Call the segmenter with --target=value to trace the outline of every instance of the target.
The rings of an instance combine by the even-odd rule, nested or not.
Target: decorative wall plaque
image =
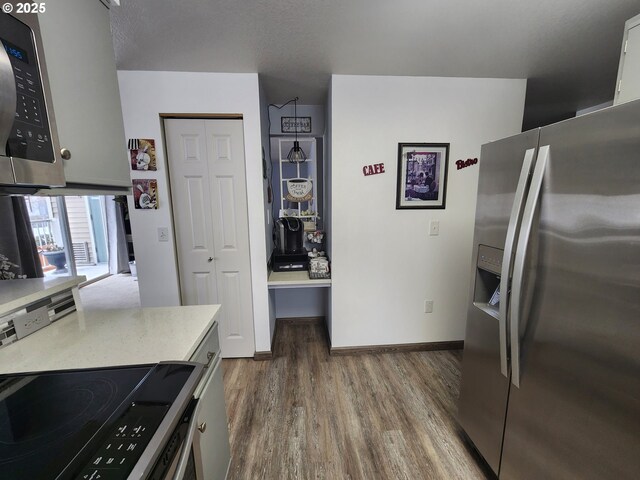
[[[312,199],[312,184],[311,180],[302,178],[295,178],[293,179],[289,179],[286,181],[287,189],[287,193],[285,198],[289,201],[298,203],[308,201]]]
[[[281,117],[281,133],[311,133],[312,128],[311,125],[311,117]]]

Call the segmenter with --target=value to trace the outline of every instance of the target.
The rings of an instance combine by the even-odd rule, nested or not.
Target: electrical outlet
[[[424,305],[424,312],[427,313],[432,313],[433,311],[433,300],[425,300]]]
[[[168,242],[169,240],[169,234],[168,227],[160,227],[157,229],[158,237],[158,241],[161,242]]]
[[[435,236],[439,235],[439,221],[431,221],[430,224],[430,234],[431,236]]]

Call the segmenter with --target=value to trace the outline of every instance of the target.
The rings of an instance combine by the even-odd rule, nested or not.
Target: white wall
[[[266,254],[265,262],[267,262],[273,250],[273,236],[272,231],[273,227],[272,220],[272,206],[275,201],[275,196],[272,191],[271,203],[269,203],[268,192],[268,188],[271,182],[273,165],[269,159],[270,140],[268,114],[268,105],[262,84],[260,84],[259,98],[260,102],[261,126],[262,155],[264,155],[263,168],[267,168],[267,179],[263,179],[263,192],[264,218]],[[269,309],[269,331],[270,345],[273,344],[273,336],[275,332],[276,320],[276,312],[273,294],[268,295]],[[256,350],[259,351],[270,351],[271,347],[266,350]]]
[[[325,190],[324,221],[323,225],[325,230],[326,237],[325,248],[329,259],[333,259],[332,250],[332,153],[332,118],[333,114],[332,109],[332,81],[329,84],[326,108],[325,127],[325,165],[324,174]],[[332,310],[331,306],[333,301],[332,294],[332,289],[329,289],[327,299],[328,308],[325,317],[330,344],[332,342]]]
[[[265,209],[263,199],[260,108],[258,74],[129,71],[118,71],[126,138],[152,138],[156,140],[158,172],[131,172],[134,178],[158,178],[159,209],[155,211],[134,210],[130,199],[129,203],[142,306],[180,305],[180,298],[169,194],[167,170],[160,113],[176,113],[243,114],[246,166],[253,304],[256,351],[270,350],[270,329],[269,325],[265,233]],[[170,242],[160,243],[157,239],[157,228],[161,226],[170,228]]]
[[[331,137],[331,201],[332,305],[330,333],[333,347],[463,340],[465,328],[478,171],[477,165],[456,171],[455,160],[480,157],[481,144],[520,132],[522,123],[526,84],[526,80],[417,77],[393,77],[334,75],[330,91]],[[398,142],[438,142],[451,143],[445,210],[395,210]],[[386,173],[367,177],[362,175],[362,166],[381,162],[385,164]],[[440,236],[429,236],[429,220],[440,221]],[[424,299],[434,300],[433,314],[424,314]]]

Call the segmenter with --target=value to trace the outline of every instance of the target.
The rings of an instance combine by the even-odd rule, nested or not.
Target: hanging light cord
[[[297,124],[297,101],[298,97],[297,96],[294,100],[294,123],[295,137],[294,146],[298,144],[298,140],[297,131],[298,131]]]
[[[273,193],[273,166],[271,150],[271,125],[270,112],[272,107],[280,110],[286,106],[294,102],[298,101],[299,97],[297,96],[283,104],[279,105],[275,104],[268,104],[267,112],[268,118],[268,139],[269,137],[268,152],[269,159],[268,166],[269,171],[268,175],[269,181],[269,187]],[[272,233],[275,233],[275,229],[276,219],[273,213],[273,205],[271,209],[270,208],[272,219]]]
[[[288,162],[295,164],[303,163],[308,159],[303,149],[301,149],[299,143],[297,133],[298,133],[297,118],[297,96],[294,100],[294,129],[295,137],[294,144],[287,156]]]

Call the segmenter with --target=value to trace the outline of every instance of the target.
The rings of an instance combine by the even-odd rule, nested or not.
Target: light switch
[[[439,221],[431,221],[430,224],[430,234],[431,236],[435,236],[439,235]]]
[[[158,235],[158,241],[161,242],[168,242],[169,240],[169,236],[168,227],[160,227],[157,229]]]
[[[424,312],[427,313],[432,313],[433,311],[433,300],[425,300],[424,303]]]

